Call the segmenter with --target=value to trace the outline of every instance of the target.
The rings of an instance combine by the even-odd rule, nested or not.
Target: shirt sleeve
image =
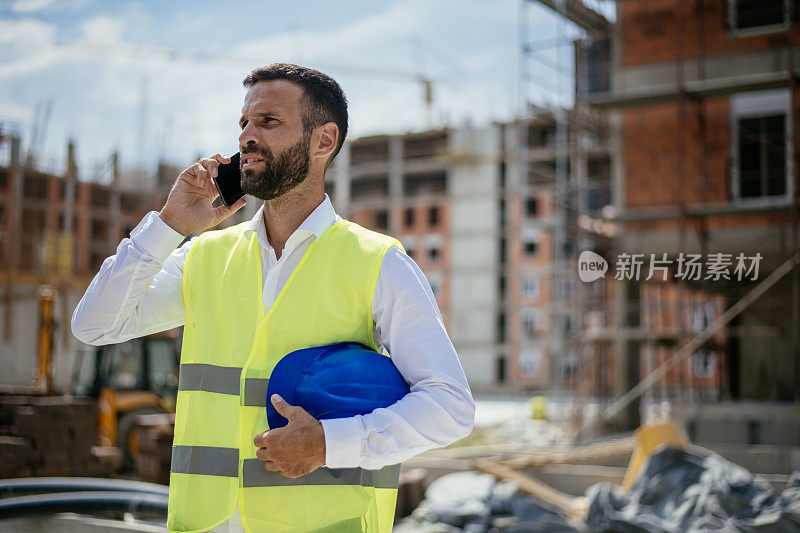
[[[93,345],[100,345],[116,343],[177,327],[184,323],[185,317],[182,290],[183,265],[194,239],[176,249],[184,238],[161,220],[156,212],[149,212],[131,233],[130,238],[123,239],[118,246],[115,254],[105,260],[74,311],[71,324],[73,334],[82,342]]]
[[[427,450],[447,445],[468,435],[473,427],[475,404],[457,354],[446,332],[441,315],[427,280],[414,261],[395,246],[387,252],[383,259],[373,302],[373,317],[381,342],[391,355],[391,359],[410,387],[410,393],[389,407],[376,409],[370,414],[338,419],[322,420],[326,446],[326,466],[332,468],[358,467],[376,469],[401,462]]]

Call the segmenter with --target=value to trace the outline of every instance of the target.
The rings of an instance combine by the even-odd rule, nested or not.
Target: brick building
[[[54,312],[54,371],[56,387],[65,390],[71,377],[74,355],[81,345],[71,334],[70,321],[74,308],[105,259],[115,253],[116,246],[141,220],[148,211],[160,209],[172,184],[180,169],[161,164],[154,179],[143,172],[127,172],[120,170],[115,153],[102,165],[89,171],[77,168],[74,143],[69,142],[65,164],[25,157],[21,154],[19,133],[4,123],[0,129],[0,228],[2,311],[0,343],[0,359],[5,370],[2,384],[27,385],[32,381],[40,337],[39,288],[46,285],[56,289],[58,296]],[[247,214],[239,212],[221,225],[226,226],[242,221]]]
[[[474,391],[548,390],[553,384],[568,385],[575,363],[575,351],[569,340],[576,328],[574,303],[571,295],[574,284],[573,251],[574,244],[563,238],[566,211],[559,202],[558,175],[567,173],[570,155],[566,148],[567,132],[558,130],[553,110],[543,110],[523,120],[489,125],[367,137],[348,141],[332,167],[326,187],[339,213],[358,223],[398,237],[429,279],[450,334]],[[596,142],[589,153],[594,185],[585,207],[595,214],[609,201],[608,148],[601,142]]]
[[[615,212],[607,219],[615,225],[616,235],[605,251],[610,255],[642,253],[645,259],[664,254],[671,264],[665,286],[623,281],[608,284],[606,306],[614,309],[606,326],[617,334],[595,335],[596,344],[614,361],[610,386],[617,397],[631,388],[657,362],[674,353],[701,328],[715,320],[797,252],[797,166],[800,45],[797,2],[778,0],[630,0],[617,2],[615,22],[588,31],[577,71],[588,79],[578,83],[577,103],[607,114],[611,135],[611,175]],[[800,306],[796,268],[754,301],[719,334],[660,381],[660,388],[716,389],[719,398],[784,401],[800,398],[798,372]],[[699,279],[677,280],[680,254],[721,255],[732,271],[739,253],[751,258],[760,253],[760,272],[756,280],[707,276],[705,270]],[[634,402],[627,409],[628,427],[638,406]]]

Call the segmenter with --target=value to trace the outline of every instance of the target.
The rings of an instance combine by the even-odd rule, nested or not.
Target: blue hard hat
[[[343,342],[322,346],[303,349],[292,352],[281,358],[272,371],[268,382],[266,404],[268,424],[271,429],[285,426],[288,421],[276,411],[270,400],[273,394],[278,394],[291,405],[299,405],[318,420],[348,417],[367,414],[378,408],[390,406],[410,392],[409,387],[389,357],[380,354],[359,343],[353,342]]]

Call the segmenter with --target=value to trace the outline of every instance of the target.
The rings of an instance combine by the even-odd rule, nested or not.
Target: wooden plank
[[[523,456],[500,461],[503,465],[515,469],[531,468],[549,464],[561,464],[580,463],[585,461],[631,455],[636,441],[633,436],[620,439],[590,444],[566,449],[533,451]]]
[[[501,479],[513,481],[517,484],[519,490],[528,494],[551,507],[568,518],[581,521],[585,519],[588,508],[588,500],[584,497],[573,497],[508,466],[488,459],[477,459],[474,464],[475,469],[492,475]]]

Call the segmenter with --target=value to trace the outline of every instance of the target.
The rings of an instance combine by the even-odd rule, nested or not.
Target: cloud
[[[74,64],[84,64],[91,59],[91,55],[81,55],[69,50],[60,49],[56,45],[58,30],[56,25],[36,18],[6,19],[0,18],[0,79],[9,79],[32,73],[40,72],[53,65],[56,61],[67,60]],[[128,18],[124,16],[117,17],[98,15],[85,20],[79,26],[82,41],[97,43],[120,43],[124,34]]]
[[[25,116],[28,111],[26,107],[22,105],[17,103],[0,100],[0,117],[21,117]]]
[[[55,26],[33,19],[22,19],[16,20],[0,19],[0,44],[7,45],[16,45],[17,50],[7,51],[5,55],[12,55],[32,45],[37,45],[52,43],[52,37],[55,33]]]
[[[138,160],[142,102],[146,103],[144,164],[150,164],[163,149],[161,140],[166,136],[168,158],[186,164],[199,153],[230,152],[236,145],[238,115],[244,93],[240,82],[252,68],[276,61],[296,61],[333,75],[344,89],[350,102],[351,138],[370,133],[392,133],[427,128],[428,122],[422,87],[413,74],[420,72],[435,79],[433,125],[470,116],[476,124],[505,116],[514,105],[517,54],[516,21],[518,0],[499,0],[490,4],[477,0],[395,0],[368,14],[353,12],[345,21],[311,30],[312,23],[302,30],[277,14],[271,26],[256,18],[231,22],[212,10],[192,24],[192,18],[175,17],[134,2],[112,13],[90,13],[69,26],[54,27],[38,20],[0,21],[0,81],[0,98],[24,107],[7,110],[23,119],[20,109],[32,109],[37,99],[58,91],[50,138],[58,147],[67,133],[81,139],[81,159],[94,160],[119,146],[124,165]],[[220,54],[215,60],[166,60],[161,54],[116,52],[128,43]],[[56,48],[55,39],[67,38],[109,45],[102,54]],[[378,70],[410,73],[406,76],[387,76]],[[352,66],[369,72],[355,73]],[[31,75],[6,80],[26,72]]]
[[[413,28],[420,28],[420,24],[436,11],[436,4],[417,0],[405,0],[394,4],[389,10],[361,19],[357,19],[350,24],[325,31],[302,31],[298,33],[287,32],[262,39],[251,40],[244,44],[238,46],[232,51],[236,55],[247,57],[264,57],[266,63],[280,60],[295,55],[297,40],[302,41],[302,48],[306,53],[302,59],[305,64],[317,64],[322,68],[343,65],[369,67],[369,60],[385,54],[387,48],[396,47],[397,43],[405,46],[405,42],[410,36],[409,31]],[[384,65],[385,70],[399,69],[396,63]],[[404,60],[402,66],[407,70],[409,61]],[[351,58],[358,57],[357,65]]]
[[[106,15],[99,15],[84,21],[81,25],[82,39],[89,42],[116,43],[120,41],[126,27],[126,21],[120,17],[114,17]]]
[[[7,79],[32,72],[36,72],[45,68],[55,60],[57,53],[54,49],[53,43],[56,30],[56,26],[37,20],[28,18],[16,20],[0,19],[0,79]]]
[[[43,10],[51,6],[54,2],[54,0],[17,0],[11,7],[12,11],[16,13],[35,13]]]
[[[471,116],[478,121],[506,117],[514,94],[508,94],[508,72],[516,70],[517,56],[517,4],[512,0],[497,2],[489,10],[483,2],[460,1],[397,0],[380,12],[361,17],[355,17],[348,23],[324,29],[277,33],[265,38],[252,39],[235,47],[230,53],[237,56],[261,58],[260,64],[293,59],[332,75],[344,88],[350,102],[353,136],[376,131],[392,132],[425,128],[428,124],[428,113],[422,99],[423,91],[418,74],[434,79],[434,118]],[[305,57],[296,59],[299,40]]]
[[[12,12],[20,14],[29,14],[38,13],[45,10],[49,12],[58,11],[78,11],[88,6],[94,0],[71,0],[68,2],[57,2],[54,0],[17,0],[11,7]]]

